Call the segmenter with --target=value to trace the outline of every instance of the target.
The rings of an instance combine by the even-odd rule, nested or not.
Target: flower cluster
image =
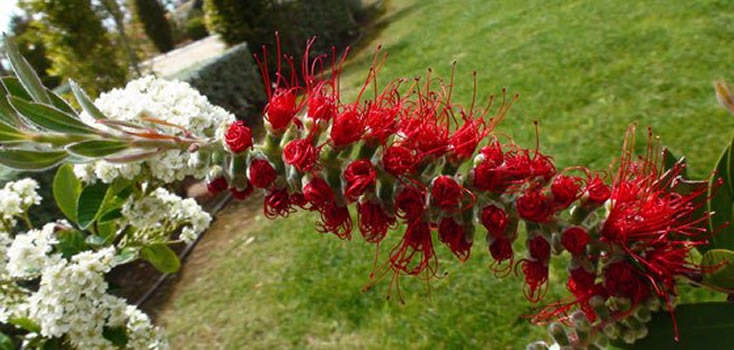
[[[124,127],[130,123],[137,126],[146,125],[161,130],[169,137],[213,139],[221,140],[225,137],[218,126],[233,122],[235,117],[220,107],[210,104],[206,98],[185,82],[171,81],[148,76],[129,82],[124,89],[114,89],[101,95],[94,103],[109,120],[96,120],[84,111],[80,116],[85,122],[112,133],[125,133]],[[94,182],[99,180],[108,184],[119,177],[133,179],[142,172],[149,172],[152,178],[168,183],[190,176],[202,178],[206,175],[206,164],[202,164],[200,155],[196,152],[172,149],[161,153],[155,153],[140,161],[131,161],[122,155],[115,155],[116,159],[100,160],[75,166],[75,174],[86,182]]]
[[[133,233],[125,237],[123,243],[150,244],[168,242],[171,234],[180,230],[179,239],[186,243],[194,241],[210,224],[212,219],[211,215],[204,211],[194,199],[184,199],[162,188],[158,188],[146,196],[140,199],[130,198],[122,208],[123,218],[121,222],[134,228]]]
[[[41,198],[37,191],[39,187],[38,183],[34,179],[28,178],[8,183],[0,190],[0,230],[10,231],[17,224],[17,218],[22,217],[32,205],[37,205],[41,203]]]
[[[644,326],[650,311],[662,306],[673,313],[677,278],[699,279],[704,269],[685,260],[691,248],[707,242],[707,232],[700,224],[709,214],[695,215],[705,193],[704,187],[689,187],[681,192],[683,163],[664,170],[651,133],[647,155],[636,157],[632,152],[634,128],[630,128],[617,174],[597,173],[578,167],[558,171],[551,158],[536,148],[525,149],[492,133],[515,99],[503,99],[495,111],[492,97],[486,107],[464,106],[452,102],[453,75],[450,84],[428,78],[405,87],[404,80],[393,81],[380,91],[375,84],[373,99],[364,98],[368,87],[374,83],[382,62],[377,54],[369,76],[356,100],[345,104],[337,93],[341,59],[331,58],[336,64],[330,74],[316,74],[313,67],[320,67],[326,56],[311,58],[307,50],[302,63],[302,76],[297,76],[292,59],[276,63],[275,81],[271,81],[268,62],[260,62],[269,101],[263,112],[267,132],[264,143],[250,148],[250,135],[237,122],[229,126],[232,136],[226,143],[234,167],[214,169],[208,186],[213,193],[229,189],[242,200],[256,188],[265,189],[264,212],[268,218],[287,216],[300,208],[319,213],[318,231],[350,240],[355,226],[368,243],[380,243],[399,222],[408,226],[398,243],[389,250],[388,260],[370,275],[377,280],[392,272],[396,283],[399,275],[413,275],[428,280],[438,274],[437,242],[444,244],[461,262],[470,257],[478,223],[485,229],[495,274],[516,273],[524,277],[526,298],[538,303],[547,291],[551,256],[567,252],[571,256],[567,283],[572,299],[551,304],[533,319],[539,323],[553,322],[550,331],[559,344],[583,348],[599,345],[611,338],[632,342],[646,334]],[[526,229],[526,254],[518,254],[512,249],[522,223]],[[356,225],[348,208],[352,203],[356,209]],[[283,67],[291,67],[290,79],[282,72]]]

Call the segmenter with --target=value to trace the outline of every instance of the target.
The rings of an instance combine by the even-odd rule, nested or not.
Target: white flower
[[[25,178],[14,182],[10,182],[5,185],[5,189],[17,193],[22,200],[23,204],[26,209],[32,205],[37,205],[41,203],[42,198],[37,192],[39,187],[38,183],[34,180],[29,178]]]
[[[143,126],[160,128],[167,134],[181,136],[185,135],[184,129],[193,135],[205,139],[215,137],[215,132],[218,127],[232,123],[235,119],[232,114],[208,102],[207,98],[184,82],[163,80],[148,76],[129,82],[124,89],[115,89],[103,94],[95,101],[95,105],[110,119],[134,123]],[[180,180],[187,176],[202,178],[206,175],[205,170],[192,166],[195,162],[191,160],[197,154],[176,150],[171,150],[139,162],[123,164],[110,163],[102,160],[94,162],[91,166],[77,165],[74,172],[84,181],[90,184],[98,179],[108,184],[119,176],[130,179],[142,172],[142,166],[149,168],[153,177],[166,182]],[[149,122],[150,118],[161,120],[182,127],[180,128],[158,125]],[[83,111],[80,117],[89,123],[97,123],[93,118]],[[110,132],[117,132],[113,129],[106,128]]]
[[[57,241],[54,232],[57,223],[50,223],[45,225],[41,230],[31,230],[26,233],[17,235],[10,246],[7,251],[8,262],[7,263],[7,270],[10,276],[20,278],[33,278],[39,275],[44,267],[55,263],[62,258],[57,254],[49,255]]]

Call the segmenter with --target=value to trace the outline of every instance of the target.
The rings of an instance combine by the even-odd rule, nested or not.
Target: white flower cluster
[[[39,230],[31,230],[23,234],[17,235],[7,250],[7,254],[8,260],[6,268],[8,273],[11,277],[28,279],[38,277],[46,266],[51,265],[61,260],[60,254],[48,255],[53,249],[53,245],[57,243],[54,231],[56,227],[57,223],[48,223]]]
[[[137,200],[130,199],[123,207],[122,212],[124,222],[136,228],[131,238],[138,242],[144,243],[165,242],[171,234],[180,229],[179,238],[188,244],[196,239],[201,233],[209,227],[212,217],[199,206],[194,199],[184,199],[162,188],[158,188],[144,198]]]
[[[42,198],[37,192],[39,185],[35,180],[28,178],[8,183],[0,190],[0,230],[4,230],[9,231],[16,223],[16,218],[24,214],[30,206],[40,204]]]
[[[132,123],[144,126],[154,126],[149,122],[142,119],[146,117],[157,119],[179,126],[197,137],[208,138],[218,136],[217,128],[235,121],[234,116],[220,107],[213,105],[202,95],[185,82],[171,81],[148,76],[129,82],[124,89],[115,89],[103,94],[95,101],[95,105],[110,119]],[[75,166],[75,174],[86,182],[102,181],[108,183],[119,177],[131,179],[141,172],[143,166],[149,168],[153,177],[167,183],[182,179],[187,176],[202,178],[206,175],[206,169],[194,166],[198,163],[197,154],[176,150],[171,150],[143,161],[122,164],[100,161]],[[185,132],[179,128],[155,125],[171,135],[184,136]],[[81,118],[90,123],[95,123],[94,118],[82,112]]]

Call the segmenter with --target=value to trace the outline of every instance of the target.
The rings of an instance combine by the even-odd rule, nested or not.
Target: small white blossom
[[[57,223],[50,223],[45,225],[41,230],[31,230],[26,233],[17,235],[10,246],[7,251],[8,262],[7,263],[7,270],[10,276],[20,278],[30,278],[37,277],[46,266],[56,263],[60,258],[59,254],[47,255],[52,251],[53,247],[57,242],[54,232]]]

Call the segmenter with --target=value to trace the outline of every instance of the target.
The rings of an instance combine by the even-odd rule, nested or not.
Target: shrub
[[[170,51],[174,48],[174,42],[171,27],[165,15],[165,10],[158,0],[133,0],[136,16],[143,25],[146,34],[151,40],[159,51],[163,53]]]
[[[209,33],[206,27],[204,16],[200,10],[196,10],[191,13],[187,19],[184,25],[184,29],[186,36],[192,40],[198,40],[207,37]]]

